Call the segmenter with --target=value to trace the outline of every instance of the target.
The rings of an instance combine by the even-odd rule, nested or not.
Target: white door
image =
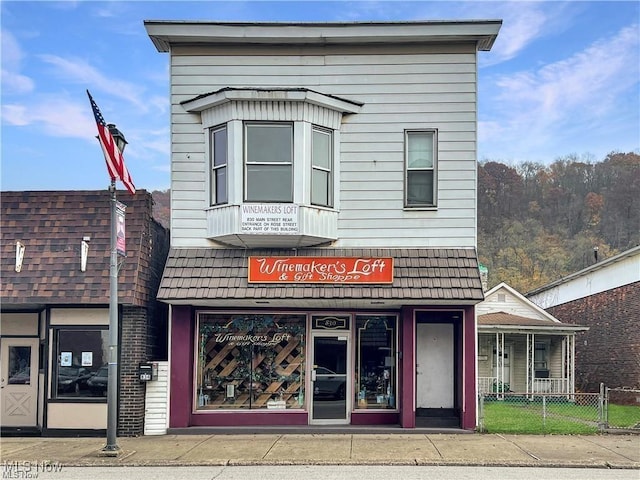
[[[493,376],[498,379],[505,384],[510,384],[510,362],[512,355],[513,345],[506,344],[504,350],[504,356],[502,356],[502,352],[498,351],[495,347],[493,350]],[[499,366],[502,361],[502,365],[500,368]]]
[[[37,427],[38,365],[38,353],[39,340],[35,338],[1,338],[0,343],[0,424],[4,427]]]
[[[416,408],[454,408],[454,335],[453,324],[439,324],[421,323],[416,326]]]

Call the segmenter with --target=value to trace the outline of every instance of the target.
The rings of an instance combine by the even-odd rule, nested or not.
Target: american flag
[[[136,190],[128,170],[125,165],[123,155],[118,148],[112,135],[97,105],[87,89],[87,94],[91,104],[96,122],[98,131],[98,138],[103,151],[108,171],[112,181],[120,179],[131,194],[135,194]]]

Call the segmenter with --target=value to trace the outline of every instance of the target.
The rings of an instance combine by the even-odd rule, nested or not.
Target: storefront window
[[[199,314],[198,337],[198,354],[196,403],[198,410],[233,409],[256,409],[279,410],[304,407],[304,373],[305,369],[304,348],[306,325],[306,315],[227,315]]]
[[[396,350],[397,320],[395,316],[363,316],[356,316],[356,386],[355,393],[356,408],[377,409],[396,409],[397,374],[396,357]]]
[[[56,342],[56,355],[57,361],[55,366],[53,379],[55,398],[101,397],[106,397],[107,389],[107,382],[106,369],[108,358],[108,329],[58,329],[55,334]]]

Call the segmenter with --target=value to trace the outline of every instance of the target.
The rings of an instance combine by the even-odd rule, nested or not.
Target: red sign
[[[345,284],[362,284],[393,283],[393,258],[328,257],[296,257],[249,257],[248,278],[248,283],[322,283]]]

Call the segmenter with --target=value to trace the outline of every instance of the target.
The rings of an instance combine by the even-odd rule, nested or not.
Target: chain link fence
[[[480,432],[498,433],[583,434],[596,433],[605,429],[604,396],[598,393],[552,394],[529,394],[506,393],[502,394],[485,394],[480,396],[479,409],[479,428]]]
[[[604,423],[607,430],[614,431],[621,431],[635,433],[640,433],[640,389],[620,388],[610,388],[604,387]]]
[[[617,388],[608,388],[601,384],[600,393],[568,393],[542,394],[492,393],[481,394],[479,401],[479,431],[493,433],[588,434],[609,431],[625,431],[629,433],[640,433],[640,390]]]

